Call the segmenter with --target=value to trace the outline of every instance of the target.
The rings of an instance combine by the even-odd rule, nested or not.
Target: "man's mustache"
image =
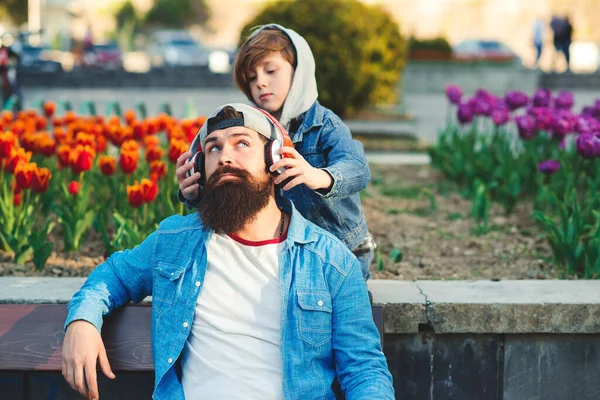
[[[229,174],[241,178],[245,180],[250,180],[252,177],[248,171],[230,166],[226,164],[225,166],[218,168],[210,177],[207,183],[207,186],[213,185],[225,174]]]

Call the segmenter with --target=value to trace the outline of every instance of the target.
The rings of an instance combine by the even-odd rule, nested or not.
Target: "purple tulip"
[[[535,93],[532,100],[535,107],[547,107],[551,104],[552,95],[551,91],[547,89],[538,89]]]
[[[460,104],[463,93],[461,88],[459,86],[455,85],[447,85],[445,89],[445,92],[448,99],[450,103],[457,105]]]
[[[600,138],[592,134],[582,134],[577,137],[576,142],[576,148],[578,153],[583,157],[587,159],[592,159],[596,157],[600,157]]]
[[[495,105],[487,99],[482,98],[478,98],[475,104],[474,111],[475,115],[482,116],[490,116],[493,110]]]
[[[504,125],[510,120],[510,116],[509,112],[505,109],[501,108],[495,110],[491,113],[491,117],[493,122],[496,126],[500,126]]]
[[[460,124],[464,125],[472,122],[474,117],[473,107],[469,102],[458,105],[458,109],[457,114],[457,118]]]
[[[528,96],[524,93],[520,91],[510,91],[505,94],[504,100],[509,109],[512,111],[516,110],[527,105],[529,100]]]
[[[475,92],[475,97],[478,98],[489,99],[487,98],[495,97],[495,96],[486,90],[481,88]]]
[[[600,131],[600,122],[591,116],[582,114],[578,118],[577,116],[575,127],[575,131],[580,134],[592,133],[593,132]]]
[[[520,116],[515,117],[515,122],[517,126],[520,137],[524,140],[530,140],[536,136],[537,132],[535,121],[532,117],[528,115]]]
[[[574,97],[572,93],[567,91],[561,91],[557,96],[555,99],[554,104],[556,109],[566,110],[570,110],[573,107],[574,103]]]
[[[547,131],[553,128],[554,120],[554,114],[552,110],[548,108],[544,107],[533,107],[528,110],[528,114],[535,119],[536,127],[539,130]]]
[[[552,130],[555,137],[563,137],[570,133],[574,133],[576,119],[569,111],[565,111],[561,110],[554,115],[553,124]]]
[[[594,107],[586,106],[582,108],[581,115],[581,116],[592,117],[596,114],[595,108]]]
[[[560,164],[559,161],[555,160],[547,160],[542,162],[538,163],[538,170],[543,173],[547,175],[549,175],[553,174],[560,168]]]

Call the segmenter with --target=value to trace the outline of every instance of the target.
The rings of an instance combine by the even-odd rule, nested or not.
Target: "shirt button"
[[[319,300],[317,304],[319,305],[317,306],[323,306],[323,301],[321,300]]]
[[[174,359],[170,358],[167,360],[170,365],[173,361],[173,360]]]
[[[187,328],[189,326],[188,322],[184,322],[183,325],[184,328]]]
[[[196,287],[199,287],[200,286],[200,282],[198,280],[195,284]]]

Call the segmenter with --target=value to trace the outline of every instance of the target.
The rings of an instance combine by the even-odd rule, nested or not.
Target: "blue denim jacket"
[[[336,114],[315,101],[311,108],[302,116],[300,124],[295,133],[291,132],[291,137],[297,151],[314,167],[326,170],[333,178],[333,185],[330,191],[325,194],[310,189],[304,185],[299,185],[282,194],[293,201],[299,211],[305,218],[332,233],[346,244],[349,249],[355,249],[367,235],[367,225],[361,207],[359,192],[366,188],[371,178],[370,171],[362,144],[358,141],[353,139],[348,128]]]
[[[366,286],[357,260],[339,240],[303,218],[288,200],[280,200],[282,207],[292,215],[287,238],[279,258],[281,290],[281,339],[280,350],[283,363],[283,391],[286,399],[335,399],[332,384],[336,376],[347,399],[394,399],[392,378],[381,348],[379,335],[373,321]],[[74,320],[87,320],[101,330],[104,315],[130,301],[137,302],[152,294],[152,331],[155,372],[154,399],[183,399],[184,395],[176,366],[188,336],[194,316],[196,300],[202,288],[207,263],[206,244],[214,232],[203,226],[196,213],[185,216],[173,216],[163,221],[157,230],[135,249],[116,253],[96,268],[70,302],[65,327]]]

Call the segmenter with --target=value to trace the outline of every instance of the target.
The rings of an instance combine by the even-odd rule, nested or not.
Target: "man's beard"
[[[203,188],[198,211],[201,221],[219,234],[236,232],[240,230],[248,223],[255,219],[258,212],[268,205],[272,184],[270,176],[265,173],[265,177],[261,180],[254,177],[247,171],[226,165],[218,169],[212,174]],[[221,176],[226,173],[236,176],[221,182],[217,182]]]

